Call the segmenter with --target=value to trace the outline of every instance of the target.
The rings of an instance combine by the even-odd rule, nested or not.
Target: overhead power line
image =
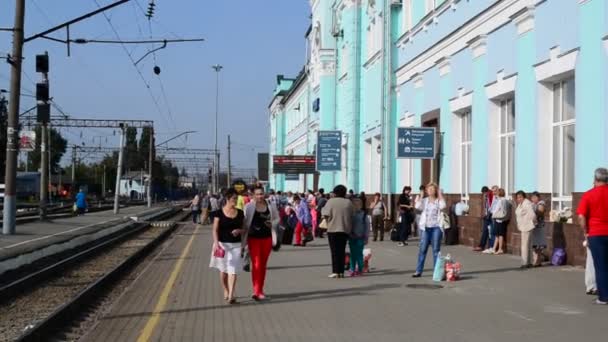
[[[158,102],[152,92],[149,84],[137,66],[133,57],[126,47],[124,43],[120,44],[124,51],[127,55],[144,84],[158,112],[165,121],[167,121],[165,116],[162,111]],[[120,42],[122,40],[119,34],[115,28],[111,21],[105,12],[102,13],[117,38]],[[175,123],[173,118],[171,114],[170,119],[173,126],[175,129]],[[97,6],[101,8],[101,6],[97,0],[93,0],[97,5]],[[169,124],[169,122],[166,123]]]

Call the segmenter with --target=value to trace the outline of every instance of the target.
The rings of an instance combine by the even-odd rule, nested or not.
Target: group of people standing
[[[487,254],[501,255],[505,253],[506,246],[507,231],[514,213],[516,218],[516,225],[521,237],[521,253],[522,261],[521,268],[540,267],[543,261],[544,251],[547,247],[545,224],[546,205],[538,192],[533,192],[530,196],[521,190],[515,193],[515,211],[513,211],[514,205],[507,199],[505,190],[496,186],[489,188],[485,186],[482,189],[482,226],[480,244],[473,250]]]
[[[324,237],[326,232],[331,254],[332,271],[329,278],[344,278],[346,266],[350,268],[350,276],[360,276],[364,268],[363,252],[372,231],[374,241],[384,240],[384,224],[388,219],[388,210],[380,193],[376,194],[368,207],[365,194],[357,195],[342,185],[337,185],[329,195],[321,189],[316,193],[309,191],[304,194],[272,192],[266,195],[262,186],[256,186],[250,196],[254,198],[239,209],[239,193],[229,188],[220,199],[210,195],[192,200],[193,209],[209,208],[209,214],[202,213],[203,217],[211,217],[213,228],[213,254],[209,265],[219,270],[225,300],[229,303],[236,303],[235,288],[237,275],[245,265],[250,266],[254,301],[267,299],[264,290],[267,264],[272,248],[279,243],[280,229],[292,217],[295,228],[295,246],[303,246],[314,237]],[[499,255],[506,253],[507,231],[513,216],[521,237],[521,269],[541,266],[547,244],[545,227],[546,205],[538,191],[527,195],[524,191],[515,192],[514,203],[506,198],[505,190],[496,186],[482,188],[482,226],[480,243],[473,250],[487,254]],[[601,168],[595,171],[594,188],[583,195],[577,210],[579,224],[584,228],[588,253],[587,274],[587,294],[598,294],[597,304],[608,304],[608,170]],[[437,184],[431,183],[420,188],[420,193],[412,198],[410,186],[404,187],[397,204],[399,211],[399,246],[405,246],[414,226],[421,236],[414,277],[421,277],[423,272],[429,247],[432,248],[433,265],[437,262],[445,229],[449,228],[446,218],[446,200]],[[350,251],[350,265],[344,265],[347,243]],[[208,205],[205,198],[211,200]]]

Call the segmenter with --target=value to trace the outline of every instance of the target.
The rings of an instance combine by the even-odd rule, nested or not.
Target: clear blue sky
[[[160,106],[159,112],[140,77],[121,45],[72,45],[72,57],[67,57],[65,45],[45,40],[39,40],[26,44],[24,52],[25,61],[22,88],[24,93],[32,94],[40,77],[35,71],[34,56],[47,50],[51,57],[51,94],[64,111],[76,118],[121,118],[154,120],[159,142],[185,130],[199,131],[185,140],[177,140],[172,146],[212,148],[215,106],[215,74],[210,66],[218,62],[225,67],[221,73],[220,98],[219,142],[224,154],[227,134],[231,134],[234,142],[233,162],[237,167],[256,168],[256,152],[267,151],[269,131],[268,108],[277,74],[296,75],[305,60],[304,34],[309,24],[310,11],[307,0],[156,0],[157,8],[151,25],[154,38],[204,37],[207,42],[174,44],[156,54],[168,102],[163,98],[158,77],[153,74],[154,59],[150,56],[138,65]],[[36,33],[97,8],[96,1],[102,6],[114,0],[27,0],[25,36]],[[147,19],[135,2],[146,10],[149,0],[135,0],[106,13],[122,39],[149,38],[150,33]],[[116,39],[114,32],[102,14],[71,27],[71,38]],[[94,136],[113,135],[111,130],[62,129],[63,135],[72,143],[93,144]],[[14,0],[0,0],[0,27],[12,27],[14,14]],[[6,32],[0,32],[0,53],[4,55],[11,50],[12,35]],[[10,69],[3,61],[0,65],[0,88],[8,89]],[[149,45],[127,46],[135,61],[145,54]],[[33,99],[22,96],[22,109],[35,105]],[[118,146],[118,138],[109,136],[107,146]],[[65,31],[59,31],[53,37],[65,38]]]

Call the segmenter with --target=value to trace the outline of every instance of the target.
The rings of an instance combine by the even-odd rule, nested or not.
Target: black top
[[[399,202],[400,210],[407,211],[411,210],[407,208],[401,208],[401,205],[405,205],[409,206],[411,205],[411,201],[410,196],[403,194],[401,194],[399,198]]]
[[[233,243],[241,243],[241,235],[236,236],[236,237],[232,235],[232,231],[236,229],[242,229],[244,217],[244,214],[242,210],[237,209],[237,216],[234,218],[227,217],[222,209],[221,209],[216,212],[215,218],[219,219],[219,223],[218,236],[220,242]]]
[[[269,208],[267,207],[265,212],[260,212],[256,210],[254,214],[248,236],[251,238],[267,238],[272,237],[271,229],[270,227],[271,217]]]

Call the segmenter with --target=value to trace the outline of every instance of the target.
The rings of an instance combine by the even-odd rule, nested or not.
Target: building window
[[[437,6],[437,2],[440,2],[437,0],[425,0],[426,6],[425,14],[426,13],[428,13],[434,10]]]
[[[412,11],[412,6],[411,1],[413,0],[403,0],[402,6],[403,20],[403,33],[408,31],[411,29],[412,23],[411,25]]]
[[[381,49],[382,45],[382,23],[381,16],[379,15],[370,14],[370,23],[367,29],[367,39],[368,55],[368,59],[372,58]]]
[[[340,77],[344,77],[348,72],[350,67],[350,60],[349,47],[346,43],[342,46],[341,51],[341,63],[340,70],[341,68],[341,73]]]
[[[464,199],[468,199],[468,197],[471,192],[471,174],[472,166],[471,162],[472,142],[472,128],[471,111],[469,110],[462,114],[461,119],[461,192]]]
[[[500,101],[500,160],[501,186],[505,188],[510,195],[515,192],[514,179],[515,143],[515,113],[514,100],[511,99]]]
[[[552,182],[553,194],[553,209],[560,210],[566,207],[572,208],[572,193],[574,189],[575,136],[575,79],[572,77],[554,84],[553,89],[553,121],[552,125],[553,145],[553,159],[552,163],[553,175]]]

